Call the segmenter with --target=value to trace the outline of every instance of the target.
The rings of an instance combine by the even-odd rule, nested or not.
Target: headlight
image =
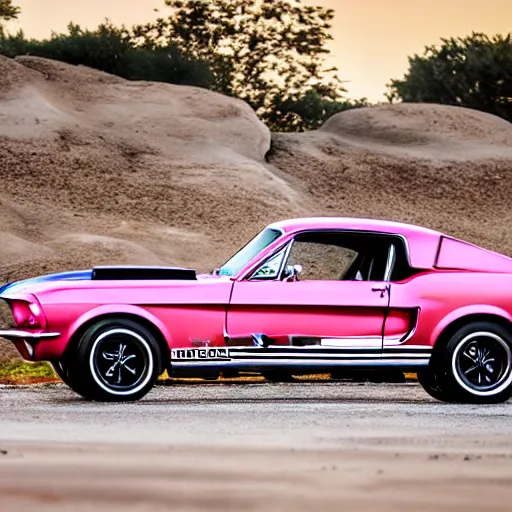
[[[36,302],[29,302],[21,300],[12,300],[10,303],[14,320],[16,327],[22,327],[34,329],[40,328],[42,329],[46,328],[46,319],[43,313],[40,305]]]

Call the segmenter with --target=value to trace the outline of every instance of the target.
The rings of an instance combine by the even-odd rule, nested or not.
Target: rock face
[[[512,255],[512,214],[509,203],[512,190],[512,124],[495,117],[466,109],[435,105],[408,104],[384,106],[348,111],[334,116],[318,131],[301,134],[271,134],[245,103],[202,89],[144,82],[131,82],[97,71],[33,57],[0,59],[0,282],[66,269],[79,269],[101,264],[176,264],[208,270],[222,263],[232,252],[269,222],[288,217],[318,214],[367,216],[405,221],[429,226]]]
[[[512,211],[510,207],[512,190],[512,124],[492,115],[461,108],[437,105],[401,104],[346,111],[333,117],[318,131],[301,134],[275,134],[269,162],[287,172],[289,184],[306,195],[316,204],[315,213],[382,218],[414,223],[440,230],[512,256]]]
[[[11,60],[0,57],[0,235],[4,242],[0,246],[0,279],[5,281],[39,273],[108,263],[161,264],[174,262],[207,268],[218,263],[268,220],[281,217],[297,209],[297,193],[265,163],[265,155],[270,147],[271,134],[245,103],[203,89],[142,82],[130,82],[93,70],[37,58],[27,57]]]

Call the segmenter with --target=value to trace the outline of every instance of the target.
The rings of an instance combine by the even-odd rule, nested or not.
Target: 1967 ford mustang
[[[436,399],[457,402],[494,403],[508,400],[512,392],[512,259],[429,229],[387,221],[329,217],[288,220],[269,225],[222,266],[206,276],[189,269],[149,267],[97,267],[90,270],[50,275],[6,285],[0,289],[0,297],[10,304],[14,325],[0,332],[1,337],[12,340],[23,357],[32,361],[49,360],[64,381],[86,399],[112,401],[136,400],[146,395],[164,369],[176,375],[206,375],[213,371],[234,371],[307,373],[399,370],[416,372],[423,388]]]

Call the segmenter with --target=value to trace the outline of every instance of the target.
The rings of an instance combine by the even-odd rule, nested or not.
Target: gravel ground
[[[0,510],[32,510],[35,504],[42,510],[274,510],[395,510],[406,505],[414,510],[510,510],[512,490],[512,403],[492,406],[456,405],[434,402],[415,384],[388,385],[319,383],[270,384],[226,384],[209,383],[198,385],[183,384],[156,387],[142,402],[127,404],[85,403],[62,384],[0,388]]]

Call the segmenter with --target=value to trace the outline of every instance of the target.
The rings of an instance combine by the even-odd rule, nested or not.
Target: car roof
[[[404,239],[409,263],[416,268],[429,269],[433,268],[441,238],[446,235],[440,232],[427,228],[415,225],[385,220],[349,217],[311,217],[285,220],[271,224],[269,228],[281,230],[284,234],[291,235],[305,231],[338,230],[344,230],[363,231],[399,235]]]
[[[274,223],[267,227],[281,230],[286,233],[292,233],[307,230],[337,229],[344,230],[356,230],[387,233],[405,235],[423,235],[438,238],[443,235],[443,233],[427,228],[415,225],[379,219],[358,218],[352,217],[311,217],[307,218],[298,218],[285,220]]]

